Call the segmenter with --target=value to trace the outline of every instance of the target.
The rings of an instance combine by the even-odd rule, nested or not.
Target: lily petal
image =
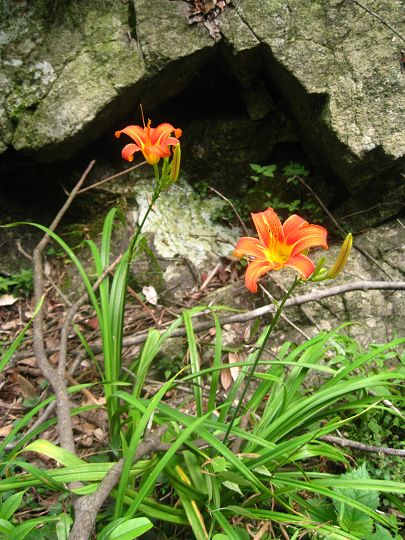
[[[166,140],[166,144],[168,145],[172,145],[174,146],[180,144],[180,142],[177,138],[173,137],[168,137]]]
[[[257,281],[259,277],[266,273],[274,268],[273,264],[265,260],[259,260],[257,259],[249,263],[245,275],[245,284],[248,290],[254,293],[257,292]]]
[[[130,125],[119,131],[116,131],[115,134],[116,137],[119,138],[121,133],[123,133],[127,135],[131,138],[141,147],[147,142],[145,130],[139,126],[131,125]]]
[[[257,213],[252,213],[251,216],[258,233],[259,238],[262,244],[268,246],[270,241],[271,236],[277,239],[284,235],[281,223],[279,218],[272,208],[268,208],[266,211]]]
[[[152,165],[156,165],[160,159],[170,157],[171,153],[170,146],[179,145],[178,137],[182,136],[182,130],[177,128],[167,122],[159,125],[155,128],[151,128],[151,121],[150,119],[145,127],[133,125],[128,126],[121,130],[114,132],[117,139],[123,133],[130,137],[137,144],[133,146],[127,145],[122,152],[123,158],[129,161],[133,161],[133,153],[137,151],[141,151],[148,163]],[[174,131],[175,137],[170,136]]]
[[[297,255],[289,258],[285,265],[285,266],[289,267],[293,269],[299,273],[303,279],[307,279],[313,272],[315,268],[314,263],[306,256],[302,254]]]
[[[164,123],[159,125],[155,128],[151,128],[151,143],[154,144],[159,144],[167,138],[171,133],[175,131],[175,127],[168,123]]]
[[[136,144],[127,144],[122,150],[122,158],[130,162],[134,161],[133,160],[133,154],[136,152],[141,151],[141,147],[140,149]]]
[[[263,259],[264,255],[263,251],[265,246],[262,246],[257,238],[247,237],[242,237],[238,242],[233,253],[234,256],[239,258],[245,255],[250,256],[257,257]]]
[[[272,208],[268,208],[265,212],[251,213],[260,240],[249,237],[242,237],[235,248],[234,255],[238,257],[246,256],[253,259],[246,268],[245,281],[246,287],[252,292],[257,292],[257,281],[261,275],[272,270],[279,270],[286,266],[291,268],[300,274],[302,278],[307,279],[314,273],[315,265],[306,255],[309,248],[318,246],[328,249],[327,240],[327,231],[323,226],[310,224],[298,215],[292,215],[281,225],[280,219]]]
[[[312,247],[323,247],[324,249],[328,249],[327,240],[327,231],[324,227],[317,225],[309,225],[300,228],[295,232],[291,232],[289,236],[289,242],[292,242],[294,245],[291,255],[293,256]]]
[[[309,223],[299,216],[295,214],[293,214],[284,221],[283,225],[282,225],[285,237],[287,243],[294,243],[294,241],[290,241],[289,236],[291,233],[295,233],[297,230],[305,225]]]
[[[161,145],[161,146],[156,145],[152,146],[153,145],[145,147],[144,152],[149,154],[150,155],[157,156],[160,158],[169,157],[170,155],[170,149],[166,146]]]

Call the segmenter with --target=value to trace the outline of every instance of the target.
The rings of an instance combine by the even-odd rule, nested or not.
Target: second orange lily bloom
[[[327,239],[327,231],[324,227],[309,223],[297,215],[291,215],[282,225],[278,216],[271,207],[265,211],[251,214],[259,238],[243,237],[239,240],[234,252],[234,256],[239,257],[245,256],[250,260],[245,275],[245,286],[252,292],[257,292],[257,282],[260,276],[272,270],[279,270],[284,267],[289,267],[298,272],[303,279],[307,279],[313,273],[315,266],[311,259],[306,256],[308,249],[314,247],[322,247],[328,250]]]
[[[147,162],[151,165],[156,165],[160,159],[170,157],[170,146],[174,146],[179,144],[179,139],[183,130],[174,128],[175,127],[168,123],[159,124],[155,129],[151,127],[150,119],[145,127],[134,125],[128,126],[121,130],[115,132],[115,136],[119,138],[122,132],[133,139],[134,143],[128,144],[122,149],[122,157],[129,162],[133,161],[133,154],[139,151],[143,154]],[[175,135],[173,138],[172,133]]]

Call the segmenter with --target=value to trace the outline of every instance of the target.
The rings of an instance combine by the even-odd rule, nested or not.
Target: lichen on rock
[[[3,123],[9,128],[4,140],[6,146],[12,142],[14,149],[36,154],[41,160],[50,161],[70,156],[82,145],[98,135],[112,121],[110,108],[114,102],[117,108],[113,116],[124,106],[118,99],[123,89],[134,84],[144,73],[144,66],[137,47],[129,32],[128,7],[120,2],[54,2],[44,0],[23,6],[6,0],[1,19],[5,24],[1,37],[3,97]]]
[[[201,269],[205,268],[220,257],[231,255],[232,251],[241,232],[237,227],[231,229],[213,221],[213,216],[222,210],[226,203],[217,197],[202,199],[184,180],[180,180],[167,191],[163,193],[145,222],[143,232],[153,234],[153,244],[157,254],[161,257],[169,259],[177,256],[189,259],[196,266]],[[152,180],[145,180],[137,183],[134,188],[138,208],[133,211],[133,219],[135,223],[140,223],[147,209],[150,199]]]

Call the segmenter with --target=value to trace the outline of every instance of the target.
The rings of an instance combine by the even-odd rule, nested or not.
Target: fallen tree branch
[[[370,445],[356,441],[345,438],[338,437],[329,435],[325,435],[320,437],[321,440],[344,447],[349,447],[357,449],[362,451],[382,454],[398,456],[405,456],[405,450],[386,447],[382,447],[373,445]]]
[[[91,185],[84,188],[77,192],[76,195],[78,195],[93,189],[123,175],[124,175],[148,163],[146,162],[148,161],[142,161],[142,162],[135,165],[120,172],[110,176],[102,180],[92,184]],[[70,193],[65,190],[66,195],[70,196]]]
[[[405,290],[405,281],[358,281],[356,282],[348,283],[320,290],[314,290],[313,292],[291,298],[286,302],[285,307],[292,307],[315,301],[319,301],[326,298],[337,295],[355,291],[382,290]],[[273,304],[269,304],[248,312],[234,314],[226,317],[219,317],[220,326],[240,322],[246,322],[259,317],[275,312],[276,308]],[[142,343],[146,340],[147,332],[143,332],[136,335],[124,338],[123,343],[125,347]],[[202,332],[214,327],[216,323],[212,320],[194,324],[193,328],[195,332]],[[185,329],[180,328],[171,333],[169,337],[179,337],[187,335]],[[96,354],[101,352],[101,345],[97,343],[92,346],[92,351]],[[203,315],[207,315],[206,311]]]
[[[293,297],[286,302],[285,307],[292,307],[301,305],[315,301],[319,301],[329,297],[356,291],[381,290],[405,290],[405,281],[357,281],[336,286]],[[219,318],[221,326],[238,322],[247,322],[256,318],[275,312],[275,305],[267,305],[253,310]],[[122,346],[127,347],[143,343],[147,337],[147,332],[143,331],[132,336],[124,337]],[[196,323],[193,327],[195,332],[202,332],[214,327],[216,323],[212,320]],[[32,356],[32,351],[29,350],[22,353],[16,353],[13,357],[13,363]],[[185,329],[179,328],[171,333],[170,337],[182,337],[186,335]],[[98,355],[102,350],[101,342],[96,342],[91,345],[93,353]],[[46,351],[47,355],[59,352],[59,348],[54,348]],[[206,310],[205,312],[194,315],[193,319],[210,314]],[[163,324],[162,327],[167,328]]]
[[[97,514],[108,497],[111,491],[117,483],[120,477],[125,459],[122,458],[114,465],[106,475],[95,492],[77,499],[75,505],[75,519],[73,527],[69,535],[69,540],[87,540],[90,538],[95,525]],[[154,432],[150,432],[139,445],[134,456],[134,462],[138,461],[144,456],[153,452],[163,451],[166,452],[171,446],[171,444],[161,442],[162,437],[168,428],[168,426],[161,426]]]
[[[73,436],[73,426],[70,411],[70,406],[65,377],[65,371],[66,367],[64,361],[60,361],[57,370],[49,362],[45,348],[44,331],[44,323],[43,308],[41,308],[33,321],[33,346],[38,365],[43,375],[52,387],[56,397],[56,410],[58,421],[59,440],[61,447],[75,454],[75,448]],[[44,294],[44,276],[42,260],[42,254],[50,239],[49,235],[45,234],[35,248],[33,254],[34,278],[34,304],[38,306]],[[95,161],[91,161],[64,204],[48,229],[54,231],[62,219],[94,165]]]

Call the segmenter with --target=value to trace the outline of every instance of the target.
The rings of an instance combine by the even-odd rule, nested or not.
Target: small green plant
[[[259,182],[261,180],[261,176],[267,177],[269,178],[273,178],[277,169],[277,165],[273,164],[265,166],[261,166],[257,164],[250,164],[251,169],[257,174],[249,177],[255,182]]]
[[[372,538],[373,540],[395,538],[400,539],[399,536],[391,536],[389,530],[382,526],[371,517],[355,507],[350,507],[338,500],[334,500],[333,505],[335,513],[335,523],[339,525],[343,530],[362,538]],[[357,501],[374,511],[378,511],[380,504],[380,498],[378,492],[372,491],[363,491],[355,488],[334,487],[334,492],[351,498],[352,500]],[[349,472],[342,474],[340,478],[354,480],[369,480],[370,478],[364,463],[362,466]],[[395,516],[391,516],[389,519],[393,529],[398,530],[398,525]]]
[[[241,371],[225,402],[220,397],[217,374],[230,366],[221,363],[221,336],[218,330],[212,367],[199,368],[195,337],[191,322],[197,310],[193,309],[179,317],[178,323],[186,323],[192,372],[166,382],[158,393],[147,398],[122,390],[117,391],[130,425],[132,415],[139,410],[137,425],[145,427],[152,416],[154,424],[169,426],[164,439],[169,448],[158,457],[152,456],[131,464],[128,477],[111,495],[117,500],[110,507],[116,509],[122,489],[123,506],[115,520],[108,511],[100,516],[98,531],[100,535],[119,525],[121,519],[143,519],[144,526],[150,526],[151,521],[164,530],[174,525],[191,527],[197,539],[213,538],[221,534],[240,540],[246,537],[248,527],[258,531],[260,521],[271,520],[276,533],[281,537],[280,525],[285,527],[290,537],[307,533],[317,537],[355,540],[369,538],[363,533],[368,530],[373,540],[398,539],[396,519],[377,512],[380,496],[405,493],[402,482],[371,479],[363,467],[350,471],[346,453],[322,440],[322,436],[347,426],[373,411],[380,401],[371,401],[365,391],[373,388],[387,391],[399,374],[387,369],[367,378],[357,371],[403,346],[404,339],[366,351],[359,350],[355,360],[346,366],[341,360],[347,343],[346,336],[339,331],[322,333],[298,346],[286,342],[275,359],[265,357],[259,361],[254,377],[256,388],[231,428],[231,438],[226,444],[223,440],[229,426],[228,415],[232,412],[235,398],[245,382],[255,356],[255,350],[245,361],[234,364]],[[25,439],[18,436],[18,430],[25,424],[21,421],[1,445],[0,452],[15,437],[19,445],[8,455],[9,473],[0,479],[0,492],[23,493],[31,487],[42,490],[48,486],[63,495],[68,482],[81,479],[85,484],[78,494],[92,491],[113,465],[114,461],[83,460],[45,440],[34,440],[56,420],[51,418]],[[175,391],[177,384],[190,384],[201,413],[191,412],[172,405],[166,394]],[[157,354],[165,342],[153,331],[145,344],[138,361],[137,371],[143,382],[152,355]],[[58,461],[61,467],[44,469],[22,461],[17,453],[21,450],[40,453]],[[323,374],[321,386],[312,392],[304,391],[306,378],[317,372]],[[200,382],[210,389],[210,400],[206,402],[200,390]],[[349,472],[342,475],[330,472],[337,466],[348,468]],[[330,463],[330,470],[325,471],[319,464]],[[239,440],[239,449],[233,446],[234,439]],[[263,339],[262,333],[256,343],[259,347]],[[242,420],[246,413],[249,418],[248,424]],[[75,415],[84,407],[71,410]],[[37,405],[35,413],[47,403]]]
[[[0,538],[5,540],[10,539],[26,540],[55,538],[55,532],[57,532],[57,538],[61,540],[67,540],[70,526],[72,522],[71,517],[66,514],[62,513],[57,516],[43,516],[38,518],[28,519],[20,523],[14,517],[16,512],[22,504],[26,490],[24,489],[13,493],[7,493],[0,497]],[[41,526],[45,531],[49,530],[49,536],[45,536],[38,532],[37,526]]]
[[[15,296],[23,296],[27,297],[32,292],[33,286],[33,271],[30,269],[25,269],[18,273],[8,276],[6,275],[0,276],[0,293],[12,294]]]
[[[403,428],[404,418],[400,416],[394,416],[387,413],[384,407],[371,410],[368,414],[358,418],[347,426],[344,433],[346,437],[353,439],[362,441],[363,443],[377,447],[389,446],[398,449],[403,449],[404,445],[403,438]],[[405,477],[405,465],[403,457],[378,453],[369,454],[366,458],[361,452],[354,452],[356,459],[366,465],[368,469],[374,478],[397,481],[402,481]],[[384,498],[383,501],[384,506],[390,506],[390,501]]]
[[[299,176],[302,177],[306,177],[310,174],[308,170],[301,164],[293,162],[288,163],[283,169],[283,174],[285,178],[290,179],[290,181],[298,185],[298,180],[295,178]]]
[[[308,177],[310,173],[302,164],[291,162],[279,170],[278,164],[262,165],[251,163],[250,167],[254,173],[250,177],[251,183],[248,187],[244,196],[230,197],[231,205],[225,206],[214,216],[214,220],[232,222],[235,218],[235,209],[244,222],[250,222],[250,215],[253,208],[263,210],[269,206],[287,215],[298,211],[315,221],[322,223],[324,218],[323,211],[313,200],[303,188],[300,179]],[[195,185],[199,193],[204,196],[208,193],[209,185],[205,182],[201,182]]]
[[[256,174],[249,177],[256,184],[247,191],[252,196],[256,195],[262,197],[262,208],[269,206],[275,209],[284,210],[288,210],[288,213],[294,213],[299,210],[312,218],[322,222],[322,213],[320,209],[312,200],[307,198],[300,188],[301,186],[299,179],[309,176],[309,172],[302,164],[291,162],[283,167],[281,174],[277,174],[278,166],[274,164],[263,166],[253,163],[249,165]],[[269,182],[271,178],[278,182],[277,187],[280,192],[280,186],[286,183],[295,186],[296,196],[292,198],[292,192],[289,196],[287,189],[286,196],[282,197],[269,190]],[[286,191],[285,189],[281,189],[281,191]]]

